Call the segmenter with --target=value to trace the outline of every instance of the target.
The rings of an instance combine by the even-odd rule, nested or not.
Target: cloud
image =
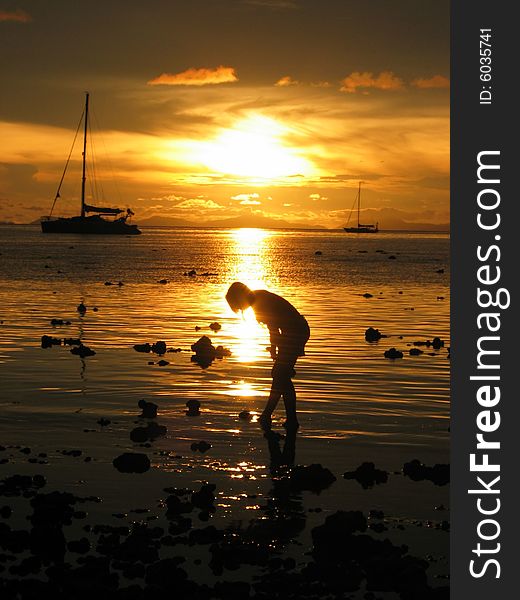
[[[187,209],[191,210],[195,209],[214,210],[220,210],[225,208],[212,200],[208,200],[199,198],[195,198],[191,199],[188,199],[176,205],[175,208],[184,210]]]
[[[238,200],[242,201],[245,200],[258,199],[260,194],[256,193],[252,193],[248,194],[244,193],[242,193],[231,197],[232,200]]]
[[[285,76],[281,78],[275,83],[275,86],[282,87],[287,87],[292,86],[299,85],[300,82],[294,79],[290,76]]]
[[[0,22],[15,22],[26,23],[32,21],[31,17],[26,11],[19,9],[14,11],[10,11],[0,10]]]
[[[167,73],[163,73],[159,76],[147,82],[150,85],[175,85],[198,86],[213,84],[229,83],[239,81],[234,67],[221,66],[214,68],[191,68],[179,73],[173,74]]]
[[[354,72],[342,80],[340,91],[350,93],[356,93],[359,88],[364,89],[370,88],[387,91],[392,91],[401,89],[404,87],[402,79],[398,78],[392,71],[383,71],[376,77],[370,72]]]
[[[313,87],[322,88],[329,88],[331,87],[331,83],[327,81],[323,81],[319,80],[321,81],[311,82],[311,86]]]
[[[232,200],[239,200],[241,205],[250,206],[255,205],[259,205],[262,203],[258,199],[260,194],[256,193],[251,193],[249,194],[243,193],[231,197]]]
[[[420,89],[433,89],[448,88],[450,87],[450,83],[449,79],[441,75],[435,75],[428,79],[422,78],[418,78],[412,81],[411,85]]]

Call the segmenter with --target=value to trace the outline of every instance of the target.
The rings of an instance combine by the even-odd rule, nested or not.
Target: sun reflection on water
[[[266,289],[268,285],[270,240],[273,234],[267,230],[251,228],[244,228],[231,231],[231,241],[234,246],[233,252],[234,258],[233,281],[241,281],[253,289]],[[254,311],[250,308],[238,315],[232,325],[232,335],[231,350],[238,361],[246,363],[253,363],[265,357],[266,347],[269,343],[269,339],[267,329],[256,321]],[[230,308],[228,313],[232,314]]]

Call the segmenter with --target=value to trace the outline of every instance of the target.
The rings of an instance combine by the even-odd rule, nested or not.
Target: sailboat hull
[[[68,218],[61,218],[41,221],[42,233],[73,234],[120,235],[137,235],[142,233],[137,226],[126,223],[125,219],[118,219],[110,221],[96,215],[96,216],[83,217],[79,216]]]
[[[378,233],[378,228],[374,227],[352,227],[350,228],[344,228],[344,231],[350,233]]]

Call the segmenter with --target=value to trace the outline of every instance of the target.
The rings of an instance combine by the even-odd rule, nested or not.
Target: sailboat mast
[[[357,222],[358,220],[358,227],[360,227],[360,194],[361,182],[359,182],[358,191],[358,204],[357,209],[358,217]]]
[[[85,112],[84,132],[83,151],[82,179],[81,196],[81,217],[84,218],[85,216],[85,194],[86,172],[86,153],[87,141],[88,119],[89,97],[89,93],[86,91]]]

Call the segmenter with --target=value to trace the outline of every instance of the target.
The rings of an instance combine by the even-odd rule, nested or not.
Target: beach
[[[1,505],[11,508],[0,521],[5,533],[39,528],[37,511],[50,511],[34,505],[35,498],[52,492],[71,493],[57,502],[65,516],[54,517],[55,554],[47,554],[29,539],[4,549],[4,592],[11,598],[17,580],[37,581],[78,598],[94,593],[136,598],[178,590],[178,597],[447,598],[449,532],[449,475],[433,466],[449,464],[449,235],[437,233],[382,232],[365,236],[327,230],[197,229],[145,228],[142,236],[43,236],[35,226],[1,227],[0,232],[0,349]],[[283,402],[275,414],[272,433],[266,436],[257,422],[270,390],[272,360],[267,350],[269,335],[248,310],[243,316],[234,314],[225,302],[226,289],[235,281],[283,295],[304,315],[312,329],[305,356],[297,360],[295,383],[300,429],[294,436],[284,430]],[[192,360],[191,346],[204,335],[231,353],[204,367]],[[142,473],[119,472],[112,461],[125,453],[146,454],[151,466]],[[351,549],[329,573],[335,529]],[[78,581],[97,579],[80,591],[65,574],[46,570],[59,563],[76,572]],[[140,400],[157,404],[157,418],[141,418]],[[165,341],[166,352],[138,352],[133,346]],[[79,346],[62,341],[77,340],[96,354],[83,357],[70,353]],[[364,556],[363,544],[371,544],[379,562],[376,568]],[[373,343],[364,337],[369,326],[384,335]],[[137,432],[152,423],[165,428],[160,434]],[[188,415],[186,402],[200,401],[199,414]],[[61,341],[42,348],[42,335]],[[83,514],[68,517],[66,505]],[[384,356],[394,347],[403,357]],[[9,480],[17,474],[31,479]]]

